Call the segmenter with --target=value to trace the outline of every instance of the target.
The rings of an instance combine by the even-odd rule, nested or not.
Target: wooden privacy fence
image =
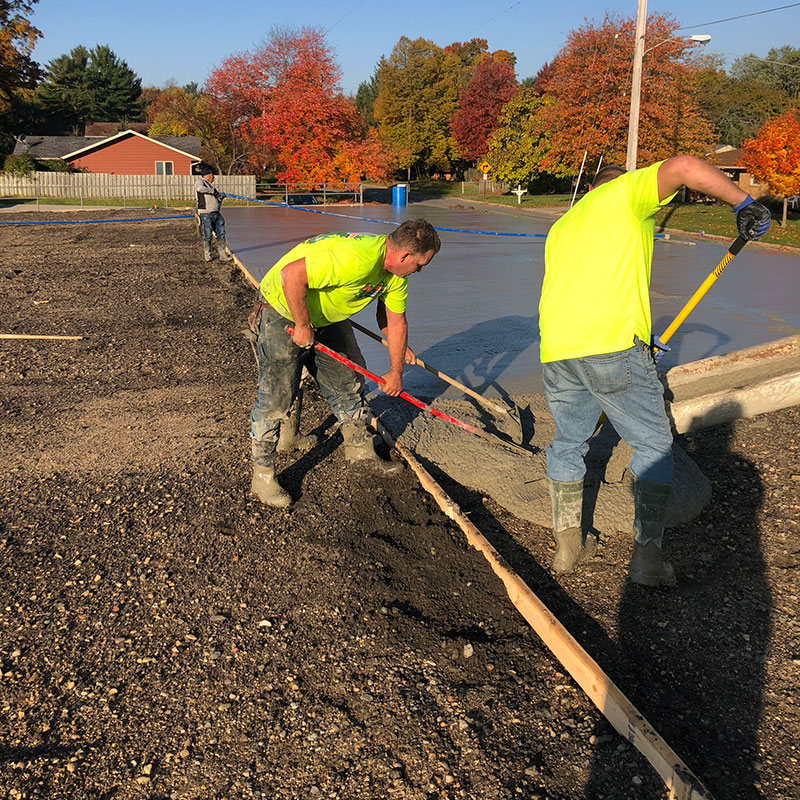
[[[126,206],[128,200],[144,199],[155,200],[165,205],[195,203],[194,185],[197,176],[177,175],[168,176],[154,175],[122,175],[91,173],[72,173],[36,172],[24,179],[0,173],[0,198],[34,198],[38,201],[47,198],[70,198],[82,201],[86,199],[109,199]],[[222,192],[248,197],[255,197],[255,177],[251,175],[220,175],[215,178],[215,185]]]

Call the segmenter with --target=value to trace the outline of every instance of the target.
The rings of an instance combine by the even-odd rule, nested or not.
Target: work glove
[[[736,215],[736,222],[739,235],[747,241],[759,238],[768,230],[771,220],[771,213],[764,205],[755,200],[748,194],[744,200],[733,208]]]
[[[227,196],[228,195],[222,192],[217,192],[217,198],[221,200],[226,198]]]
[[[671,351],[671,347],[661,341],[659,337],[653,334],[651,337],[650,349],[655,363],[658,363],[665,353]]]

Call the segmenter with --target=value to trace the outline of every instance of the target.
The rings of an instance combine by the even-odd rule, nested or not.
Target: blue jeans
[[[201,224],[203,240],[209,244],[212,239],[212,229],[218,241],[226,237],[224,219],[219,211],[214,212],[200,213],[198,214]]]
[[[547,473],[551,480],[569,482],[583,479],[586,470],[584,458],[588,450],[588,441],[595,430],[600,413],[604,412],[617,432],[634,450],[629,466],[634,477],[665,484],[670,483],[673,469],[672,435],[663,400],[663,388],[657,376],[654,362],[648,346],[636,339],[633,347],[623,351],[542,364],[542,372],[545,395],[556,426],[554,441],[547,449]]]
[[[256,399],[250,415],[254,462],[269,466],[277,445],[281,423],[286,421],[298,393],[303,365],[307,368],[316,381],[339,422],[366,420],[371,414],[364,398],[364,380],[362,376],[334,359],[313,349],[306,349],[296,346],[285,328],[291,322],[267,305],[263,310],[257,340],[257,349],[259,379]],[[314,330],[316,340],[361,366],[366,368],[366,363],[355,339],[351,323],[347,320]]]

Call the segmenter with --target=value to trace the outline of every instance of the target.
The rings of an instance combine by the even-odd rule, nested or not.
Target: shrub
[[[8,155],[5,159],[3,168],[6,173],[18,177],[28,177],[35,171],[35,161],[27,154],[20,154],[18,155]]]

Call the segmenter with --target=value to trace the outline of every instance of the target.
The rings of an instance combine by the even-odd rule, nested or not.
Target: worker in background
[[[585,453],[602,411],[633,452],[630,464],[634,495],[634,550],[628,577],[637,584],[666,587],[677,583],[673,567],[663,559],[662,542],[673,469],[672,435],[651,347],[651,323],[649,289],[656,212],[668,203],[682,185],[733,206],[738,233],[748,241],[764,234],[770,225],[770,213],[719,170],[692,156],[677,156],[631,172],[611,165],[600,169],[588,193],[550,228],[545,247],[545,271],[540,304],[541,361],[544,390],[556,427],[553,443],[547,448],[547,475],[553,507],[554,534],[557,547],[552,566],[555,571],[568,572],[594,552],[596,542],[583,536],[581,521]]]
[[[381,388],[387,395],[398,396],[402,390],[402,376],[405,360],[413,361],[413,354],[407,347],[408,332],[406,319],[407,277],[425,268],[440,248],[439,236],[426,220],[405,221],[387,236],[352,233],[333,233],[318,235],[296,246],[273,266],[261,281],[259,295],[247,321],[256,334],[259,375],[258,393],[250,416],[253,468],[252,491],[266,506],[287,507],[292,500],[275,478],[275,461],[281,426],[288,424],[298,392],[303,365],[314,377],[341,426],[345,457],[350,463],[360,462],[376,473],[386,475],[400,471],[402,465],[380,459],[374,449],[373,438],[367,427],[372,415],[364,397],[364,377],[334,359],[313,349],[316,340],[361,366],[366,364],[356,341],[349,318],[377,299],[377,322],[388,343],[390,366]],[[285,329],[290,323],[295,328],[291,337]]]
[[[232,260],[227,251],[224,217],[221,213],[221,204],[226,195],[216,189],[213,184],[214,180],[213,169],[207,165],[201,165],[200,172],[195,183],[195,190],[197,198],[197,208],[200,221],[203,240],[204,258],[206,262],[212,261],[213,257],[211,248],[212,230],[216,238],[216,243],[219,260],[225,262]]]

